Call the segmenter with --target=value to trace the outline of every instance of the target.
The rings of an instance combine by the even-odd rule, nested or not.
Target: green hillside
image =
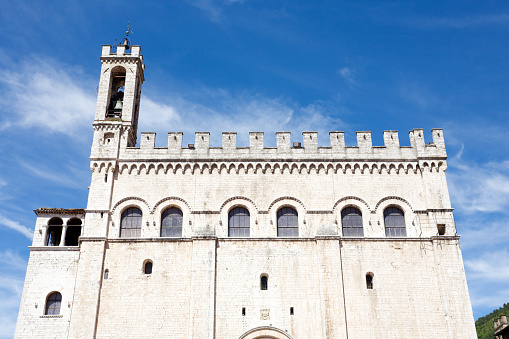
[[[509,316],[509,304],[507,303],[500,308],[495,310],[489,314],[485,316],[478,318],[475,323],[478,339],[494,339],[494,331],[493,322],[497,320],[501,315],[505,315]]]

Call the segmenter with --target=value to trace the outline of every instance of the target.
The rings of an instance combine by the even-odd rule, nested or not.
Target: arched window
[[[240,207],[235,207],[229,212],[228,219],[228,237],[250,237],[250,216],[249,212],[246,208]]]
[[[153,263],[150,261],[146,261],[144,265],[144,273],[147,274],[152,274]]]
[[[296,210],[290,207],[284,207],[277,211],[277,237],[298,237],[298,214]]]
[[[363,236],[362,213],[356,208],[352,207],[347,207],[342,210],[341,214],[342,226],[342,232],[343,236],[357,236],[361,237]]]
[[[140,209],[135,207],[130,207],[123,212],[121,218],[120,237],[140,237],[141,235],[142,213]]]
[[[58,292],[54,292],[50,294],[49,294],[46,301],[45,314],[46,315],[58,315],[60,314],[60,310],[62,295]]]
[[[175,207],[171,207],[163,211],[161,219],[161,237],[182,237],[183,214],[181,210]]]
[[[268,276],[264,274],[264,275],[261,276],[260,281],[260,289],[263,290],[267,290],[268,288]]]
[[[62,219],[58,218],[53,218],[49,221],[48,226],[46,240],[46,245],[49,246],[59,246],[61,241],[62,233],[63,222]]]
[[[405,223],[404,214],[402,210],[396,207],[389,207],[384,210],[384,221],[386,233],[386,237],[406,237],[406,228]]]
[[[371,273],[367,273],[366,276],[366,288],[369,289],[373,289],[373,274]]]
[[[81,228],[82,222],[81,220],[77,218],[72,218],[74,219],[69,220],[67,224],[67,228],[65,238],[65,245],[68,246],[78,246],[79,244],[79,238],[81,234]]]

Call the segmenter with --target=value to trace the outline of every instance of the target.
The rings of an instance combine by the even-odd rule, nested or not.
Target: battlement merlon
[[[167,147],[155,147],[156,132],[141,132],[140,147],[126,147],[126,141],[121,142],[118,160],[125,161],[152,160],[217,161],[221,160],[227,161],[263,159],[272,160],[281,159],[311,161],[318,160],[397,161],[424,161],[428,159],[437,159],[445,162],[447,157],[442,129],[432,129],[433,141],[426,144],[424,138],[422,129],[414,129],[409,132],[411,146],[400,146],[398,131],[383,131],[384,146],[372,146],[371,132],[367,131],[357,132],[357,146],[345,146],[344,132],[329,132],[330,146],[319,147],[317,142],[318,132],[302,132],[302,142],[292,142],[291,132],[276,132],[276,147],[264,147],[264,132],[249,132],[249,147],[237,147],[237,132],[222,132],[222,147],[210,147],[210,132],[195,132],[195,143],[183,148],[183,132],[168,132],[168,142]],[[92,150],[91,159],[96,160],[117,158],[105,139],[94,139],[94,146]],[[96,131],[104,130],[105,138],[113,133],[106,134],[110,131],[108,122],[94,124]]]

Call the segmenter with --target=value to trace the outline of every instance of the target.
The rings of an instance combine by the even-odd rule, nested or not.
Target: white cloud
[[[448,182],[452,200],[454,205],[459,208],[461,213],[488,212],[501,212],[505,213],[509,212],[509,161],[490,162],[479,165],[473,162],[468,162],[461,159],[461,151],[457,156],[449,161]]]
[[[2,300],[2,307],[0,307],[0,338],[12,338],[15,328],[21,297],[23,286],[23,280],[15,277],[2,275],[4,276],[0,276],[0,300]]]
[[[79,172],[75,173],[75,178],[69,176],[68,174],[73,172],[72,169],[65,168],[62,172],[62,168],[56,169],[57,170],[47,169],[43,164],[38,164],[37,167],[29,164],[19,159],[19,164],[28,171],[32,174],[40,178],[54,182],[64,187],[80,189],[83,187],[83,178],[88,178],[87,175],[89,175],[88,168],[86,174]]]
[[[7,227],[22,234],[28,238],[30,240],[32,240],[33,236],[33,231],[29,228],[20,224],[17,222],[12,220],[5,217],[0,214],[0,225]]]
[[[19,65],[2,70],[2,76],[0,82],[3,94],[0,98],[4,119],[1,124],[3,129],[13,126],[20,127],[36,127],[43,128],[49,132],[58,132],[74,136],[78,135],[77,131],[84,127],[89,127],[95,113],[95,94],[93,90],[88,91],[84,89],[84,85],[78,82],[76,72],[72,75],[67,71],[75,68],[49,61],[35,58]]]
[[[25,273],[27,266],[27,261],[16,253],[11,250],[6,250],[2,252],[0,252],[0,266],[3,265],[7,266],[9,270],[14,271]]]
[[[279,98],[268,98],[255,94],[245,93],[234,95],[224,90],[214,90],[202,89],[198,97],[191,100],[178,96],[164,98],[165,103],[157,102],[142,96],[140,111],[140,131],[155,131],[163,134],[172,131],[182,131],[189,142],[193,142],[194,132],[199,131],[206,131],[211,132],[211,146],[221,146],[221,132],[231,131],[238,132],[238,146],[248,146],[249,136],[249,131],[259,131],[266,132],[264,140],[265,146],[275,146],[275,131],[289,131],[294,133],[292,139],[300,140],[302,131],[316,131],[320,132],[319,139],[327,142],[329,129],[337,129],[345,125],[340,119],[333,116],[338,108],[330,107],[325,103],[318,102],[302,107],[293,103],[288,103]]]

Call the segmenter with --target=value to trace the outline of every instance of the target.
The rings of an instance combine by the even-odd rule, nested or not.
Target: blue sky
[[[462,248],[475,319],[509,301],[509,165],[509,143],[507,139],[509,100],[509,3],[505,1],[323,1],[199,0],[167,1],[12,1],[0,0],[0,231],[0,338],[12,337],[20,300],[30,241],[36,218],[32,210],[41,207],[85,208],[90,175],[88,159],[100,66],[101,44],[111,44],[124,36],[127,21],[131,21],[132,43],[141,45],[146,65],[146,81],[143,87],[139,131],[157,131],[157,145],[164,146],[167,131],[184,131],[184,144],[193,143],[195,131],[211,131],[211,146],[220,146],[221,131],[238,131],[239,146],[248,146],[248,131],[265,131],[266,145],[275,145],[275,131],[291,131],[294,141],[300,141],[302,130],[319,131],[319,145],[327,145],[329,130],[345,130],[347,145],[355,145],[355,131],[372,130],[374,145],[383,145],[382,130],[399,130],[401,145],[409,145],[407,133],[414,128],[424,128],[428,142],[431,128],[443,128],[449,156],[447,178]]]

